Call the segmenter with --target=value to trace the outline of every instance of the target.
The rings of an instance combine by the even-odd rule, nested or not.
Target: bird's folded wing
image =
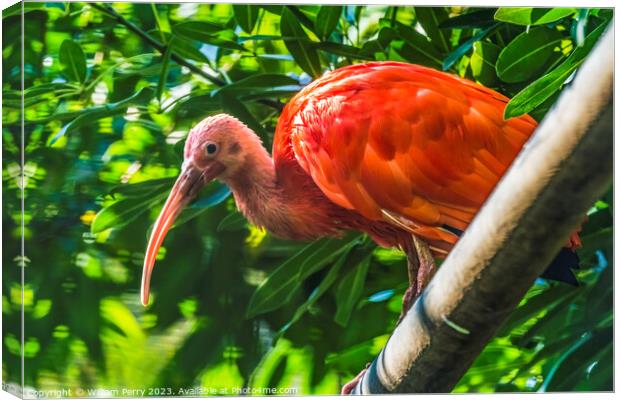
[[[288,129],[288,143],[299,163],[326,195],[331,200],[343,207],[356,210],[368,219],[391,221],[396,218],[413,227],[413,231],[430,240],[455,241],[456,237],[448,228],[464,230],[536,127],[535,121],[528,116],[503,121],[503,112],[507,99],[496,92],[460,78],[418,66],[394,63],[349,71],[340,69],[341,76],[323,78],[314,83],[315,87],[303,92],[292,101],[280,129]]]

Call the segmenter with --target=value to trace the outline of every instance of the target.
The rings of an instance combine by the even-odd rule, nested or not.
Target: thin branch
[[[102,5],[94,3],[90,6],[108,15],[129,30],[137,35],[152,47],[154,48],[163,55],[166,50],[166,46],[155,39],[135,24],[128,20],[117,12],[114,8],[108,5]],[[171,52],[171,59],[178,64],[187,67],[191,72],[202,77],[216,85],[221,87],[226,85],[226,82],[219,78],[208,73],[185,59],[174,52]],[[281,103],[264,99],[258,102],[281,111],[283,107]]]
[[[165,54],[166,46],[153,38],[139,27],[119,14],[114,8],[108,5],[101,5],[95,3],[91,6],[115,19],[119,24],[123,25],[132,32],[137,35],[151,46],[163,54]],[[171,58],[180,65],[187,67],[191,71],[196,74],[219,86],[224,86],[225,82],[217,77],[211,75],[201,69],[173,52]]]
[[[532,285],[566,243],[570,234],[582,223],[588,209],[609,188],[613,169],[613,23],[582,66],[576,77],[538,128],[423,293],[393,333],[385,347],[355,388],[353,394],[450,392]]]

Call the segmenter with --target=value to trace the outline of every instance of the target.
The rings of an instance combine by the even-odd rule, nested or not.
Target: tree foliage
[[[43,390],[63,388],[171,388],[157,395],[179,394],[178,389],[202,386],[232,395],[233,388],[295,387],[299,393],[335,393],[382,349],[398,317],[407,280],[404,255],[399,251],[376,247],[367,237],[353,234],[341,239],[322,239],[310,244],[280,240],[247,223],[237,211],[227,188],[214,182],[181,216],[162,247],[153,281],[153,302],[146,310],[139,304],[138,289],[147,234],[180,167],[183,139],[192,125],[208,115],[224,111],[239,118],[258,133],[269,148],[280,109],[295,92],[328,69],[371,60],[398,60],[430,66],[478,81],[513,98],[506,108],[506,117],[529,113],[540,121],[613,18],[611,9],[460,8],[452,7],[226,5],[222,4],[27,3],[25,21],[24,110],[21,114],[20,10],[9,8],[3,14],[3,231],[4,381],[19,382],[20,308],[25,307],[25,384]],[[457,392],[601,390],[612,389],[612,191],[593,206],[582,232],[580,288],[539,280],[458,385]],[[24,229],[20,228],[20,121],[25,118]],[[26,258],[20,258],[20,235],[24,234]],[[19,278],[23,268],[26,276],[22,299]]]

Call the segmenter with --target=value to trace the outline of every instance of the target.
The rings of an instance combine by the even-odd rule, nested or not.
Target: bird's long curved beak
[[[154,225],[147,247],[144,261],[141,286],[141,303],[146,306],[148,304],[150,289],[150,281],[156,258],[158,252],[168,231],[173,224],[176,218],[181,212],[196,196],[203,187],[217,175],[219,167],[215,165],[210,168],[203,169],[202,171],[190,164],[183,168],[172,189]]]

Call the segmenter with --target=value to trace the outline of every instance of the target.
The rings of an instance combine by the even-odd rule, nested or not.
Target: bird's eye
[[[207,154],[212,155],[216,153],[218,149],[218,146],[214,143],[208,143],[206,146],[206,150]]]

